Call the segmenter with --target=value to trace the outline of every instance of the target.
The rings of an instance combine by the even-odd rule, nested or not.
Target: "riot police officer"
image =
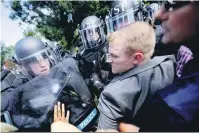
[[[66,104],[67,105],[67,109],[71,111],[70,122],[79,128],[80,130],[85,131],[92,130],[93,127],[98,116],[98,111],[95,107],[92,98],[91,94],[84,80],[79,72],[79,70],[75,60],[71,58],[65,58],[61,60],[56,59],[56,55],[57,53],[51,49],[47,48],[41,40],[35,37],[27,37],[18,41],[15,46],[16,59],[23,68],[23,70],[29,80],[28,82],[22,85],[17,88],[10,94],[14,95],[10,101],[12,102],[8,110],[10,112],[14,125],[22,129],[28,129],[24,131],[28,131],[29,128],[39,129],[35,131],[48,131],[50,124],[52,121],[52,112],[54,106],[58,100]]]
[[[10,95],[9,97],[10,91],[14,90],[17,86],[24,84],[24,83],[28,81],[27,80],[26,78],[20,70],[20,67],[10,58],[12,57],[10,57],[5,60],[5,61],[10,63],[7,63],[11,66],[7,67],[6,67],[3,65],[1,72],[1,97],[3,97],[5,98],[1,101],[1,112],[3,109],[4,111],[6,107],[7,109],[9,105],[9,101]],[[5,97],[3,96],[5,95],[8,97]]]
[[[108,49],[108,45],[106,39],[106,35],[104,32],[104,24],[102,20],[95,16],[89,16],[85,18],[84,18],[81,24],[80,30],[79,31],[81,39],[81,51],[79,51],[78,58],[79,62],[80,70],[85,79],[87,79],[88,83],[91,87],[97,88],[98,92],[101,92],[105,83],[106,85],[111,78],[111,71],[109,63]]]
[[[7,91],[10,87],[15,87],[19,85],[24,83],[25,81],[24,82],[24,77],[22,73],[20,73],[20,69],[18,65],[16,64],[12,58],[12,55],[8,55],[7,57],[6,55],[2,64],[1,77],[1,91],[2,93]]]

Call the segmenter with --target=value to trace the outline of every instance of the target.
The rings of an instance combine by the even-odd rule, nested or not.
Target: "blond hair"
[[[135,52],[138,51],[143,53],[144,55],[144,60],[148,60],[153,54],[155,46],[155,34],[154,30],[148,23],[144,22],[135,22],[113,33],[108,35],[108,39],[109,45],[114,45],[114,42],[117,41],[123,42],[124,43],[121,45],[126,45],[125,49],[126,53],[131,55]]]

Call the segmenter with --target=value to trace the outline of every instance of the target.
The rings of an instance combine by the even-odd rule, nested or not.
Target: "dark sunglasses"
[[[171,2],[167,1],[164,3],[164,7],[166,10],[170,10],[172,7],[173,10],[176,9],[180,8],[192,2],[188,1],[175,1]]]

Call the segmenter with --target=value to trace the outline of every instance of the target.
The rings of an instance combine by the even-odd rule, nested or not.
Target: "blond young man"
[[[155,34],[153,28],[148,24],[144,22],[136,22],[124,28],[111,34],[108,38],[109,44],[109,51],[111,58],[112,72],[116,75],[112,81],[106,86],[100,97],[98,107],[100,111],[100,116],[98,125],[98,129],[118,129],[118,123],[121,121],[128,121],[133,119],[139,109],[146,100],[150,99],[154,92],[163,88],[168,85],[172,83],[174,79],[174,64],[175,60],[174,56],[163,56],[151,58],[154,51],[155,43]]]

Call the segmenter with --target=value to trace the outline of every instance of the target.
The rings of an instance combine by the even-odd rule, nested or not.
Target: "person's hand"
[[[136,126],[132,124],[129,124],[121,122],[119,125],[119,131],[122,132],[139,132],[139,127]]]
[[[69,114],[70,116],[69,111],[67,111],[67,115],[65,117],[65,106],[62,102],[62,105],[59,101],[58,104],[54,106],[54,122],[61,121],[67,123],[69,123]]]
[[[54,110],[54,121],[51,125],[51,132],[81,132],[80,130],[73,125],[69,123],[69,118],[70,114],[68,110],[67,113],[66,117],[65,115],[65,105],[60,103],[59,101],[58,104],[59,105],[55,105]],[[61,107],[62,104],[62,109]]]

